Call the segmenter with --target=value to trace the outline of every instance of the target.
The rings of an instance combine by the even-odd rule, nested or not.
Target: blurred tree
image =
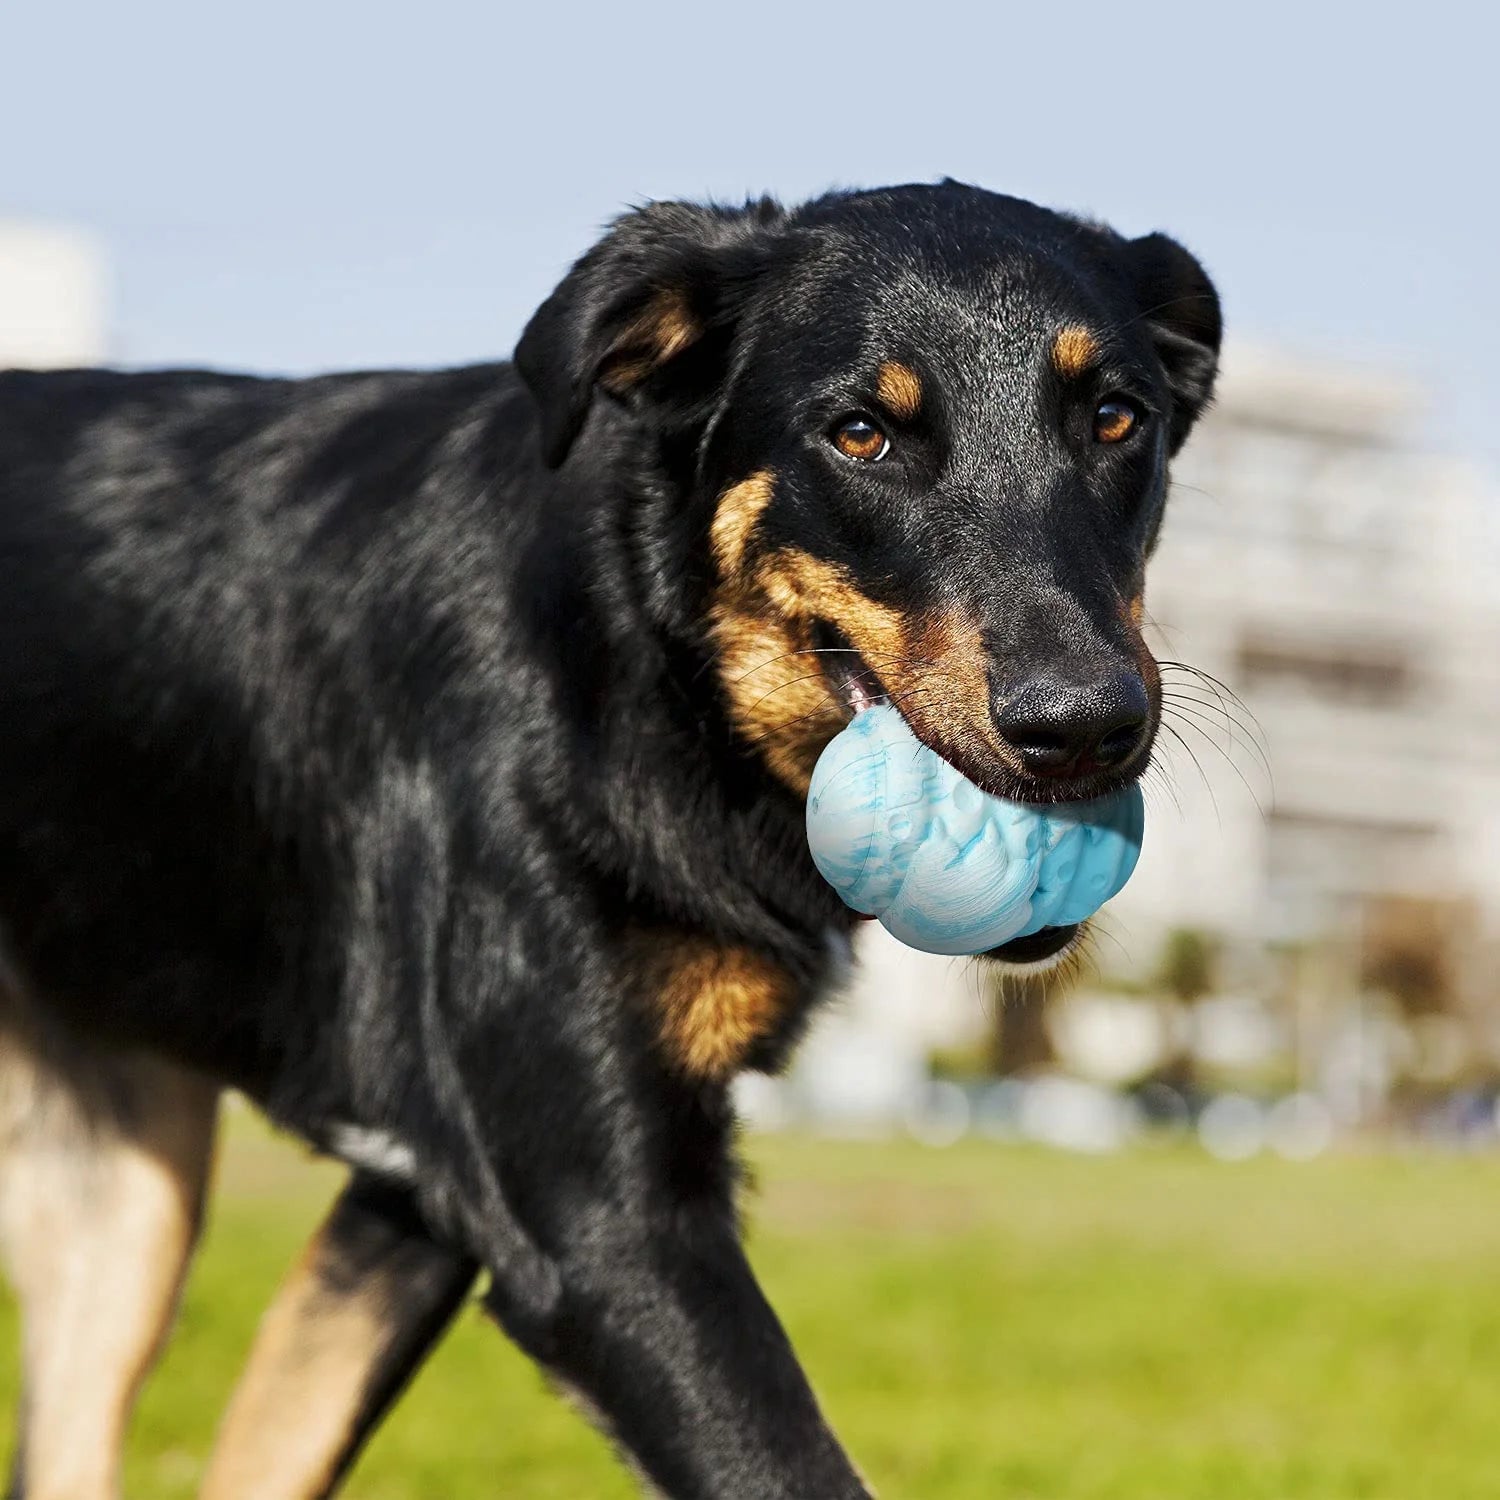
[[[1196,928],[1173,928],[1166,936],[1158,963],[1157,982],[1163,992],[1185,1005],[1193,1005],[1215,988],[1220,950],[1219,939]]]
[[[1011,974],[993,978],[994,1022],[991,1035],[993,1072],[999,1076],[1019,1076],[1046,1070],[1056,1063],[1056,1054],[1046,1023],[1046,1009],[1051,1000],[1071,987],[1073,981],[1072,966],[1067,965],[1035,977],[1020,979]]]
[[[1196,928],[1172,928],[1164,939],[1157,966],[1156,983],[1161,992],[1189,1010],[1216,988],[1222,944],[1217,936]],[[1153,1071],[1148,1081],[1168,1087],[1185,1099],[1191,1100],[1201,1094],[1198,1065],[1187,1034]]]
[[[1458,1009],[1458,959],[1477,924],[1472,906],[1467,903],[1385,895],[1365,901],[1361,915],[1360,980],[1364,987],[1389,994],[1408,1018],[1447,1012]]]

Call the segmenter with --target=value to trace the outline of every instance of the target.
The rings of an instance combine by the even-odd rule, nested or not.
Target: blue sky
[[[342,5],[33,2],[0,13],[0,213],[78,223],[99,236],[112,262],[114,356],[125,363],[201,363],[271,370],[458,361],[507,354],[527,314],[611,214],[644,197],[775,193],[792,199],[830,186],[955,176],[1106,218],[1128,233],[1167,228],[1197,251],[1222,285],[1231,337],[1405,369],[1431,393],[1413,428],[1430,443],[1500,465],[1500,172],[1496,166],[1498,21],[1495,7],[1029,5],[726,5],[515,8],[504,4]]]

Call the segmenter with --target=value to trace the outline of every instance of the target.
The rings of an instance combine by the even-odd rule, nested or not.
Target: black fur
[[[639,992],[639,933],[668,930],[756,953],[791,976],[796,995],[748,1060],[775,1067],[830,977],[851,917],[810,865],[799,798],[737,727],[715,669],[709,532],[718,496],[756,470],[776,475],[757,546],[793,546],[832,562],[891,608],[961,607],[981,626],[994,690],[1045,671],[1135,660],[1125,616],[1161,519],[1166,461],[1209,396],[1219,335],[1217,303],[1197,262],[1160,235],[1135,242],[1020,201],[952,183],[828,197],[796,211],[656,205],[624,217],[535,315],[510,366],[265,381],[204,373],[0,375],[0,942],[33,1001],[91,1037],[154,1049],[243,1089],[284,1126],[326,1145],[347,1125],[385,1133],[415,1155],[411,1186],[425,1222],[490,1270],[492,1310],[531,1355],[584,1390],[646,1473],[672,1497],[863,1495],[738,1247],[727,1089],[676,1067]],[[884,463],[859,465],[829,447],[829,424],[869,403],[874,368],[892,358],[920,368],[926,400]],[[1047,366],[1047,344],[1061,322],[1101,332],[1098,376],[1069,384]],[[976,780],[1025,796],[1062,794],[963,743],[943,746]],[[1139,436],[1106,452],[1088,431],[1094,405],[1125,391],[1144,418]],[[694,337],[663,356],[649,319],[664,291]]]

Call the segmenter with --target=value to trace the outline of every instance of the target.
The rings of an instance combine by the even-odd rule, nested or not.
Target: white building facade
[[[1413,447],[1422,414],[1417,394],[1397,381],[1263,357],[1242,357],[1226,370],[1221,400],[1179,460],[1168,522],[1147,583],[1157,654],[1205,669],[1226,683],[1259,725],[1258,745],[1237,729],[1233,745],[1213,693],[1176,669],[1167,672],[1169,723],[1161,754],[1181,811],[1158,781],[1141,868],[1113,910],[1124,942],[1152,950],[1166,927],[1197,926],[1243,948],[1344,934],[1364,943],[1387,912],[1425,906],[1432,924],[1464,930],[1471,948],[1500,934],[1500,533],[1475,473]],[[1184,752],[1194,750],[1209,787]]]
[[[107,286],[103,256],[93,241],[76,230],[0,219],[0,367],[57,368],[101,363],[107,356],[106,323]]]

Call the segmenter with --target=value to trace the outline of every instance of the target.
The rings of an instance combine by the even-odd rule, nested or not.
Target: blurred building
[[[98,363],[106,357],[106,292],[104,260],[97,246],[88,237],[70,229],[0,220],[0,367],[54,368]]]
[[[1485,508],[1476,472],[1417,448],[1423,414],[1420,393],[1393,378],[1242,354],[1226,369],[1221,399],[1180,459],[1167,527],[1149,576],[1147,599],[1158,656],[1208,671],[1225,685],[1221,690],[1177,667],[1166,670],[1167,732],[1142,867],[1114,910],[1131,963],[1139,965],[1170,927],[1200,927],[1242,951],[1339,937],[1357,951],[1365,979],[1403,944],[1425,949],[1448,970],[1427,976],[1429,989],[1480,984],[1479,956],[1500,931],[1500,558],[1494,512]]]

